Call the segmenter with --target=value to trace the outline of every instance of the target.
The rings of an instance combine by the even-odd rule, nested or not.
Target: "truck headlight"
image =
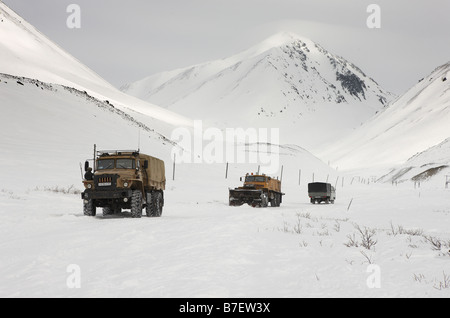
[[[88,183],[90,184],[87,184],[87,188],[90,189],[92,188],[92,184]]]
[[[123,183],[124,187],[128,187],[129,186],[128,182],[124,182],[124,185]]]

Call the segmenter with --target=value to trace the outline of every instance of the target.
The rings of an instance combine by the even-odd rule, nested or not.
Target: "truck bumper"
[[[82,199],[91,200],[89,199],[96,200],[111,200],[118,199],[131,198],[132,196],[132,190],[126,189],[117,189],[119,190],[115,190],[97,191],[87,190],[81,194]]]
[[[250,205],[259,203],[262,201],[261,196],[263,192],[260,190],[244,190],[238,189],[240,190],[231,190],[229,191],[229,195],[230,205],[235,205],[250,204]]]

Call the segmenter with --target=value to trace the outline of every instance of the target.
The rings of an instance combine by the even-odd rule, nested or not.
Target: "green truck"
[[[308,184],[308,193],[310,200],[311,203],[313,204],[325,202],[327,204],[331,203],[334,204],[336,197],[336,193],[335,188],[328,183],[314,182],[316,183],[312,183]]]

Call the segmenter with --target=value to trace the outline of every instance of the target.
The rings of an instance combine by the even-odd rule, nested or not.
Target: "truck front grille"
[[[116,188],[118,175],[102,175],[100,176],[95,176],[94,179],[95,188],[99,190],[104,189],[108,189]]]

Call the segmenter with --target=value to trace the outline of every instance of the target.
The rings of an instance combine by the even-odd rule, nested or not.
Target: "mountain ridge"
[[[379,111],[393,98],[392,94],[384,90],[358,67],[342,58],[332,54],[321,46],[306,38],[287,32],[277,34],[246,50],[227,58],[203,63],[153,75],[142,80],[122,86],[124,92],[192,118],[207,120],[220,127],[237,126],[269,127],[280,126],[297,126],[297,132],[300,126],[317,119],[325,118],[329,124],[341,111],[347,118],[339,124],[334,122],[329,129],[322,125],[322,131],[329,130],[325,135],[333,135],[332,131],[353,129]],[[286,143],[293,143],[292,139]]]
[[[447,139],[450,133],[448,126],[450,119],[450,63],[446,63],[434,69],[428,76],[423,78],[413,87],[387,107],[383,108],[378,114],[369,120],[347,137],[332,146],[319,156],[328,158],[340,166],[354,167],[355,165],[359,167],[369,164],[383,165],[388,164],[402,164],[414,155],[438,144]]]

